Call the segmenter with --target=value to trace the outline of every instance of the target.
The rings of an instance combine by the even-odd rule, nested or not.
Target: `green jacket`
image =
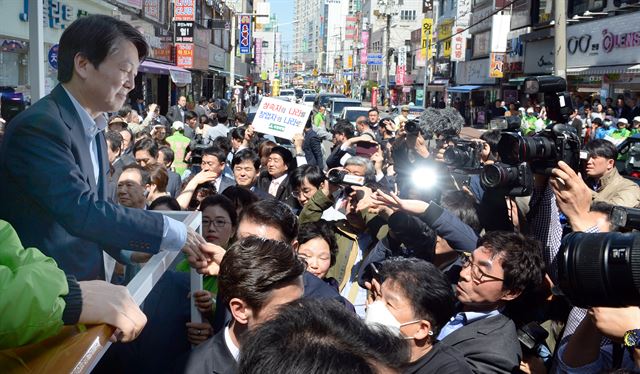
[[[172,166],[175,168],[176,173],[182,176],[182,175],[189,165],[184,161],[186,154],[186,150],[190,143],[190,139],[182,134],[184,133],[177,131],[174,134],[166,138],[166,140],[169,144],[174,153],[174,161]]]
[[[338,282],[340,292],[348,282],[354,265],[356,255],[353,251],[358,251],[357,240],[357,232],[350,226],[346,220],[336,221],[336,226],[335,235],[338,248],[338,252],[336,256],[336,262],[329,270],[326,276],[328,278],[332,277]],[[324,211],[333,206],[333,201],[326,196],[320,189],[307,203],[300,214],[300,224],[319,221]],[[374,239],[363,255],[363,260],[367,256],[369,252],[375,245],[377,241],[385,237],[388,232],[388,227],[382,218],[377,215],[364,212],[363,214],[367,226],[367,230]]]
[[[55,261],[34,248],[23,248],[17,234],[10,224],[0,219],[0,317],[0,350],[36,342],[57,334],[63,325],[63,315],[65,311],[66,303],[63,297],[69,293],[69,287],[70,283],[63,270],[58,267]],[[73,284],[77,287],[77,283],[73,279]]]

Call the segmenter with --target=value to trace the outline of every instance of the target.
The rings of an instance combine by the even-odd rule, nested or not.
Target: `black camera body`
[[[202,161],[202,158],[204,151],[209,146],[205,142],[202,134],[195,134],[194,138],[190,144],[191,158],[190,163],[193,165],[200,165]]]
[[[365,182],[365,178],[361,176],[357,176],[349,173],[345,170],[333,169],[327,173],[327,178],[330,183],[346,187],[347,186],[364,186]]]
[[[414,120],[410,120],[405,123],[404,128],[405,132],[410,135],[416,135],[416,136],[420,133],[420,129],[419,122]]]
[[[482,148],[482,143],[478,142],[459,139],[453,139],[453,146],[449,146],[444,153],[444,161],[447,165],[456,169],[473,170],[479,170],[482,166],[480,161]]]
[[[481,172],[480,179],[482,186],[487,189],[499,189],[507,196],[529,196],[533,191],[533,174],[530,167],[525,163],[521,163],[517,165],[510,165],[502,163],[493,163],[495,164],[486,165]]]
[[[517,330],[517,335],[523,351],[534,353],[538,347],[546,342],[547,337],[548,339],[549,333],[541,326],[535,322],[530,322]]]
[[[551,169],[556,168],[559,161],[563,161],[569,165],[578,172],[580,164],[580,140],[574,128],[571,126],[560,124],[556,124],[550,129],[546,129],[531,137],[524,137],[516,133],[508,132],[504,132],[497,146],[500,157],[502,161],[510,165],[516,165],[527,162],[532,169],[533,173],[551,175]]]

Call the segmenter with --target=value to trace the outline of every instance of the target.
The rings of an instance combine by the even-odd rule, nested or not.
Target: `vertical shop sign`
[[[251,15],[241,15],[239,25],[240,25],[239,36],[239,48],[240,54],[251,54]]]

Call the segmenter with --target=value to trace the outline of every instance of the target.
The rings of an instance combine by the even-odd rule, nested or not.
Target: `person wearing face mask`
[[[366,313],[365,322],[369,325],[387,329],[393,333],[407,340],[411,354],[409,366],[403,372],[408,374],[445,373],[471,373],[471,370],[460,351],[440,342],[436,338],[440,330],[455,312],[455,297],[446,276],[431,263],[415,258],[404,258],[396,257],[384,261],[381,265],[380,273],[381,285],[375,279],[374,296],[376,300],[369,304]]]

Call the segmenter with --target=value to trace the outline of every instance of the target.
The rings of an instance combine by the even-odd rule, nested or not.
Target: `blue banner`
[[[240,54],[251,54],[252,37],[251,32],[251,15],[240,15],[239,42],[239,48]]]

